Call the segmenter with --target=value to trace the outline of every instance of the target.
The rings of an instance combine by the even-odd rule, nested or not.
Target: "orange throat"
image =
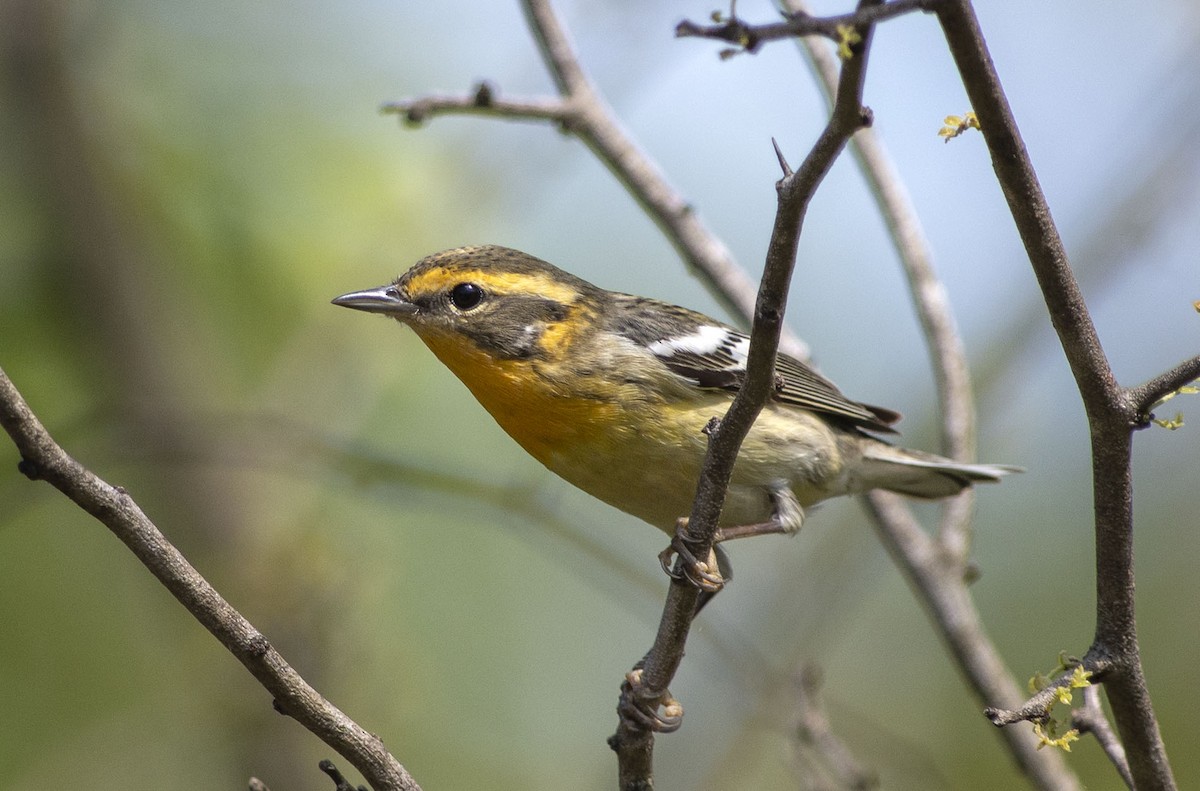
[[[526,359],[497,359],[459,338],[435,332],[417,330],[418,335],[439,360],[461,380],[507,434],[539,461],[554,470],[555,457],[564,449],[594,442],[605,433],[615,415],[615,405],[564,391],[536,370],[536,363]]]

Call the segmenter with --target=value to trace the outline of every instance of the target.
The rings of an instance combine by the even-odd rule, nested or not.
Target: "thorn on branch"
[[[771,141],[779,164],[783,173],[783,178],[787,178],[793,175],[793,171],[786,159],[776,139],[773,137]]]
[[[481,108],[487,108],[492,106],[496,91],[494,85],[485,80],[479,82],[476,87],[474,94],[474,106]]]

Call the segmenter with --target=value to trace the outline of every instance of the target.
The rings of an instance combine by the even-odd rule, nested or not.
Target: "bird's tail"
[[[863,451],[863,472],[869,488],[879,488],[918,498],[937,499],[955,495],[973,484],[999,482],[1005,475],[1024,471],[1020,467],[1001,465],[956,462],[936,455],[894,446],[881,442],[872,442]]]

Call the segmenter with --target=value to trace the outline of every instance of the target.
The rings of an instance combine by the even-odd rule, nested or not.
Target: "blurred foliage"
[[[654,558],[664,537],[575,493],[522,455],[409,333],[327,305],[335,294],[384,282],[431,250],[487,240],[527,248],[604,285],[713,308],[683,275],[655,231],[581,147],[537,126],[444,120],[407,132],[374,112],[381,101],[432,90],[463,90],[482,76],[515,93],[548,89],[516,8],[503,4],[207,4],[9,0],[0,5],[0,362],[59,441],[107,480],[125,485],[200,570],[328,697],[380,736],[426,788],[611,788],[616,769],[606,746],[620,677],[650,644],[664,585]],[[252,774],[278,790],[328,787],[315,764],[330,751],[271,708],[269,699],[108,533],[46,486],[19,477],[11,449],[0,451],[0,788],[242,788]],[[689,711],[683,732],[658,742],[659,788],[795,788],[788,708],[791,674],[804,662],[821,664],[833,724],[888,788],[1001,788],[1016,782],[1008,759],[853,502],[825,506],[797,540],[734,548],[737,582],[706,612],[674,690]],[[913,53],[939,51],[933,26],[905,20],[878,37],[868,93],[921,208],[980,367],[983,456],[1030,467],[1030,474],[980,496],[978,604],[1018,678],[1091,639],[1091,579],[1087,431],[976,137],[939,145],[935,120],[963,104],[946,59],[913,63]],[[1091,8],[1072,19],[1077,58],[1033,63],[1018,53],[1060,51],[1060,41],[1038,47],[1018,20],[1050,12],[1033,3],[980,14],[1079,267],[1121,380],[1133,383],[1196,350],[1197,119],[1194,9],[1165,1],[1153,12],[1176,20],[1143,58],[1115,65],[1126,31]],[[669,42],[672,22],[704,7],[565,4],[583,53],[624,118],[749,263],[761,257],[772,212],[770,135],[799,150],[822,107],[787,45],[725,63],[696,42]],[[823,190],[807,227],[792,320],[849,394],[906,410],[906,443],[935,445],[928,374],[880,225],[850,168],[840,166]],[[1139,615],[1147,671],[1181,787],[1200,783],[1200,717],[1190,702],[1190,659],[1200,648],[1191,601],[1197,600],[1196,439],[1192,427],[1138,437]],[[1096,746],[1083,738],[1069,757],[1091,789],[1118,787]],[[1174,120],[1143,146],[1145,116]],[[1070,130],[1056,124],[1066,101],[1081,118]]]

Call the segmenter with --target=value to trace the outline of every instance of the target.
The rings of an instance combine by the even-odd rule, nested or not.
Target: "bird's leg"
[[[779,480],[771,483],[768,492],[772,505],[772,515],[770,521],[754,524],[732,526],[718,529],[716,539],[718,543],[735,539],[759,535],[774,534],[795,535],[800,529],[804,520],[804,510],[786,481]]]

